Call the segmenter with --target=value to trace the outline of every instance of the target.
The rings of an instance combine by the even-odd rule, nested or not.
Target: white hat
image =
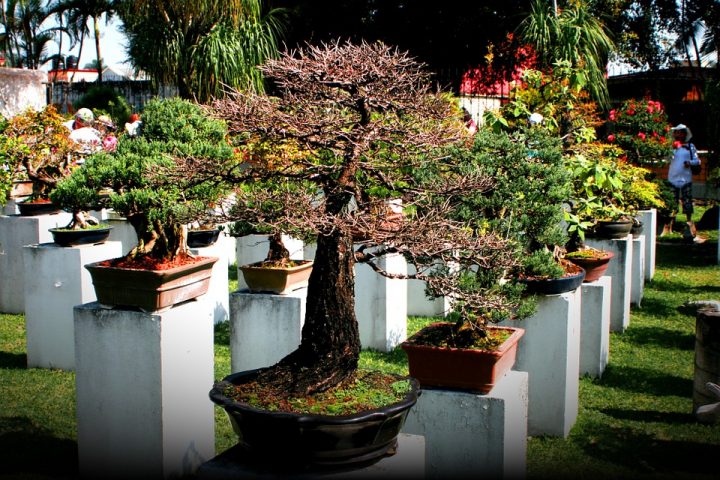
[[[687,142],[692,138],[692,134],[690,129],[685,125],[681,123],[676,126],[671,128],[672,132],[673,131],[685,130],[686,132],[685,142]]]
[[[544,118],[540,113],[535,112],[530,115],[529,120],[531,124],[539,124],[543,122]]]

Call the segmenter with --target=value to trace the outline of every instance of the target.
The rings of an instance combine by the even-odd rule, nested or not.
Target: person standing
[[[691,165],[700,165],[700,160],[697,155],[697,151],[694,145],[690,141],[692,134],[689,128],[683,124],[679,124],[672,128],[672,132],[674,140],[673,145],[673,157],[670,164],[668,172],[668,180],[672,187],[675,195],[675,205],[681,201],[683,214],[685,213],[690,236],[691,239],[695,239],[697,233],[696,228],[692,220],[693,209],[692,186],[692,174]]]

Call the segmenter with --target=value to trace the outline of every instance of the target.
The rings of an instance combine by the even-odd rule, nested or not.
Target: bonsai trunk
[[[187,254],[185,246],[185,234],[182,225],[173,223],[168,225],[157,221],[151,222],[145,215],[138,214],[127,217],[134,229],[138,238],[138,246],[130,252],[128,256],[136,256],[147,255],[158,260],[171,260],[179,256]]]
[[[334,230],[330,235],[318,235],[316,256],[309,281],[305,319],[300,347],[261,375],[258,381],[273,385],[283,391],[300,395],[326,390],[352,377],[357,367],[361,345],[354,305],[354,256],[352,238],[349,234]]]

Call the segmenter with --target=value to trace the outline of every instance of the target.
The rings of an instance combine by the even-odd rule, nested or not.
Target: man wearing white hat
[[[696,239],[696,228],[691,218],[693,213],[692,184],[692,174],[691,165],[699,166],[700,163],[695,146],[688,141],[693,137],[690,130],[685,124],[679,124],[671,129],[672,131],[674,140],[673,144],[674,154],[669,167],[668,174],[668,181],[672,186],[675,194],[676,204],[679,200],[682,204],[682,210],[686,215],[687,223],[691,238]]]

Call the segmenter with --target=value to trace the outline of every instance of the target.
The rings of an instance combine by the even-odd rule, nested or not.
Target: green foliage
[[[641,165],[664,163],[668,161],[672,153],[672,141],[670,133],[670,122],[661,102],[645,99],[639,100],[631,99],[626,101],[619,107],[609,112],[610,128],[609,142],[615,143],[623,150],[628,161]]]
[[[523,272],[527,277],[548,278],[560,278],[566,273],[562,266],[558,264],[553,255],[549,250],[536,250],[524,258],[523,263]]]
[[[460,161],[493,179],[495,187],[488,193],[480,192],[463,200],[457,212],[458,217],[469,222],[478,233],[489,231],[495,232],[505,238],[512,238],[526,250],[534,250],[546,245],[562,245],[565,241],[565,234],[560,226],[563,216],[562,203],[570,197],[570,178],[564,166],[560,146],[560,140],[542,128],[521,128],[512,133],[502,132],[496,133],[487,128],[481,128],[471,148],[459,150],[453,153]]]
[[[116,126],[121,126],[127,122],[132,112],[132,110],[127,101],[123,96],[110,87],[101,85],[90,87],[87,91],[75,104],[76,109],[83,108],[89,108],[95,113],[96,118],[102,113],[108,114],[112,119]]]
[[[212,182],[187,182],[177,169],[183,167],[186,161],[203,160],[232,163],[234,159],[233,149],[224,139],[224,122],[207,118],[198,105],[176,98],[151,101],[146,105],[143,136],[139,138],[121,137],[115,152],[101,152],[92,156],[65,181],[61,183],[52,198],[62,207],[75,210],[102,205],[107,205],[129,219],[136,231],[139,241],[138,253],[150,254],[159,259],[172,258],[184,248],[184,243],[177,233],[182,225],[203,214],[211,203],[217,201],[226,191],[226,187]],[[99,193],[107,188],[113,192],[106,198]]]

